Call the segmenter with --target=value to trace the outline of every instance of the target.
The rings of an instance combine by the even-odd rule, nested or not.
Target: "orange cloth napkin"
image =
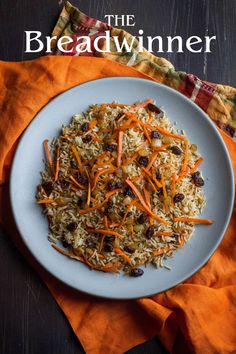
[[[134,69],[105,59],[78,57],[44,57],[33,61],[14,63],[0,62],[1,75],[0,82],[1,107],[0,112],[0,171],[1,193],[0,202],[2,223],[31,262],[36,268],[67,317],[74,331],[88,354],[115,354],[122,353],[132,347],[149,339],[154,335],[158,335],[168,350],[173,353],[202,353],[206,354],[221,353],[236,353],[236,244],[235,240],[236,224],[236,208],[225,236],[219,248],[204,267],[196,274],[182,284],[164,293],[155,296],[134,301],[112,301],[100,299],[80,293],[60,283],[39,266],[28,253],[24,246],[20,244],[20,239],[16,231],[9,208],[8,187],[9,171],[15,146],[21,134],[40,109],[54,97],[67,89],[84,82],[99,78],[113,76],[132,76],[152,79]],[[221,132],[231,156],[236,174],[236,143],[227,136]]]

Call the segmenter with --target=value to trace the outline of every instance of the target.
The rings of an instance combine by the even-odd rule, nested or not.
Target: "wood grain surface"
[[[206,80],[236,86],[236,38],[235,34],[236,12],[236,0],[230,0],[97,0],[70,0],[74,5],[79,6],[82,11],[93,17],[103,20],[105,14],[130,14],[135,15],[136,27],[125,28],[136,36],[139,29],[143,29],[145,35],[154,36],[159,35],[164,37],[169,36],[181,35],[184,39],[193,35],[202,37],[216,35],[217,40],[212,48],[212,53],[192,53],[186,50],[182,53],[165,53],[161,55],[171,61],[178,70],[191,72]],[[45,286],[16,249],[6,232],[2,231],[0,237],[0,353],[10,354],[62,354],[83,353],[83,349],[71,329],[66,319]],[[65,1],[57,0],[0,0],[0,60],[16,61],[29,60],[38,57],[39,53],[26,54],[24,30],[38,30],[42,32],[43,36],[50,35]],[[154,339],[129,351],[129,353],[138,354],[167,353],[158,340]]]

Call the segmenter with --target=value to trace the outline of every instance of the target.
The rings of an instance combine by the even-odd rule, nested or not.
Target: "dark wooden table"
[[[140,28],[144,30],[144,34],[152,36],[180,35],[185,39],[193,34],[202,37],[216,35],[217,39],[211,54],[201,53],[195,54],[191,52],[162,54],[180,70],[191,72],[208,81],[219,82],[229,85],[236,86],[236,38],[235,34],[236,12],[236,0],[230,0],[98,0],[71,0],[73,4],[79,6],[82,11],[96,18],[103,20],[105,14],[134,14],[137,26],[127,29],[135,35]],[[2,231],[0,239],[0,353],[7,354],[39,354],[43,353],[58,354],[82,353],[83,349],[71,329],[66,319],[43,283],[17,250],[5,232]],[[40,30],[44,36],[50,34],[62,7],[64,1],[52,0],[1,0],[0,5],[1,28],[0,35],[0,60],[17,61],[33,59],[41,54],[29,54],[25,54],[24,30]],[[134,354],[143,353],[167,353],[157,339],[148,342],[129,351]]]

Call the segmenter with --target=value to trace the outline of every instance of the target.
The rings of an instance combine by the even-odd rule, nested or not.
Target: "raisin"
[[[53,189],[53,183],[50,181],[46,182],[45,181],[42,185],[43,188],[45,192],[48,196],[52,193]]]
[[[111,180],[111,181],[108,182],[108,188],[109,190],[113,190],[116,189],[116,182]]]
[[[119,189],[123,187],[123,183],[121,182],[116,182],[116,188]]]
[[[184,194],[180,193],[177,193],[174,197],[173,201],[174,199],[174,203],[178,203],[182,201],[185,197]]]
[[[193,182],[196,187],[200,187],[204,186],[205,183],[202,177],[198,177],[198,178],[193,179]]]
[[[106,235],[104,240],[106,243],[110,243],[114,242],[115,238],[115,236],[111,235]]]
[[[114,152],[117,148],[117,145],[113,144],[110,144],[106,145],[106,146],[105,150],[110,152]]]
[[[67,225],[67,230],[72,232],[76,230],[78,226],[77,222],[72,222]]]
[[[158,114],[162,112],[157,106],[151,103],[150,102],[147,106],[148,110],[151,112],[157,113]]]
[[[87,122],[86,122],[82,124],[81,128],[82,132],[84,132],[88,131],[89,127],[89,123]]]
[[[147,167],[148,163],[149,163],[149,159],[148,158],[144,156],[140,156],[138,161],[141,166]]]
[[[200,173],[201,172],[197,171],[192,174],[192,178],[195,179],[200,177]]]
[[[142,224],[146,222],[147,220],[147,215],[143,213],[144,214],[142,214],[138,217],[137,222],[138,224]]]
[[[157,171],[156,174],[156,178],[159,182],[161,179],[161,175],[160,171]]]
[[[163,196],[163,188],[162,187],[158,190],[157,195],[160,196],[158,197]]]
[[[124,195],[127,196],[131,197],[132,198],[136,197],[135,196],[134,193],[130,187],[126,187],[124,191]]]
[[[154,229],[151,225],[147,230],[146,233],[146,237],[147,239],[151,239],[154,234]]]
[[[107,206],[112,207],[113,207],[113,203],[112,199],[109,199],[107,202]]]
[[[104,245],[104,251],[107,252],[112,252],[113,250],[113,246],[109,243],[108,243]]]
[[[91,142],[92,138],[93,137],[89,134],[88,134],[83,137],[82,138],[83,143],[87,143]]]
[[[152,131],[151,134],[151,138],[161,138],[161,133],[160,135],[159,131]]]
[[[144,271],[140,268],[134,268],[130,271],[129,275],[130,273],[130,276],[134,277],[138,277],[143,275],[144,273]]]
[[[60,181],[60,184],[63,190],[64,189],[69,189],[70,185],[71,184],[67,181],[63,179]]]
[[[77,206],[81,207],[83,203],[84,202],[82,198],[78,198],[77,202]]]
[[[178,155],[178,156],[182,154],[182,150],[177,146],[173,146],[169,149],[171,150],[173,154]]]
[[[94,249],[96,246],[96,242],[92,239],[88,238],[87,240],[86,238],[85,244],[86,242],[86,246],[88,246],[90,248]]]
[[[121,118],[124,114],[123,112],[119,112],[116,117],[115,120],[117,120]]]
[[[70,245],[66,242],[68,241],[62,240],[62,245],[64,248],[68,248],[69,246]]]
[[[74,169],[78,168],[77,167],[77,164],[75,160],[76,159],[72,159],[70,162],[70,166]]]
[[[87,176],[83,176],[80,172],[78,172],[77,177],[78,182],[82,184],[83,185],[87,185],[88,183],[88,181]]]
[[[131,247],[129,246],[125,246],[124,249],[124,251],[130,254],[132,254],[136,251]]]

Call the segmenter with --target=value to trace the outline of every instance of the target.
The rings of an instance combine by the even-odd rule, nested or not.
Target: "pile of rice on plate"
[[[205,204],[203,189],[204,181],[198,169],[203,160],[194,144],[190,144],[183,132],[179,132],[169,120],[164,111],[157,107],[151,99],[145,102],[129,105],[116,103],[97,105],[92,105],[86,113],[74,115],[70,124],[62,127],[61,134],[53,140],[50,150],[48,140],[44,141],[46,160],[41,182],[36,195],[37,203],[42,205],[49,224],[49,239],[55,249],[63,254],[86,264],[92,269],[117,273],[122,269],[131,276],[141,276],[144,272],[140,266],[151,263],[157,267],[167,267],[164,261],[170,257],[187,242],[194,230],[196,224],[212,224],[211,220],[198,218]],[[58,241],[62,242],[60,248],[56,245]]]

